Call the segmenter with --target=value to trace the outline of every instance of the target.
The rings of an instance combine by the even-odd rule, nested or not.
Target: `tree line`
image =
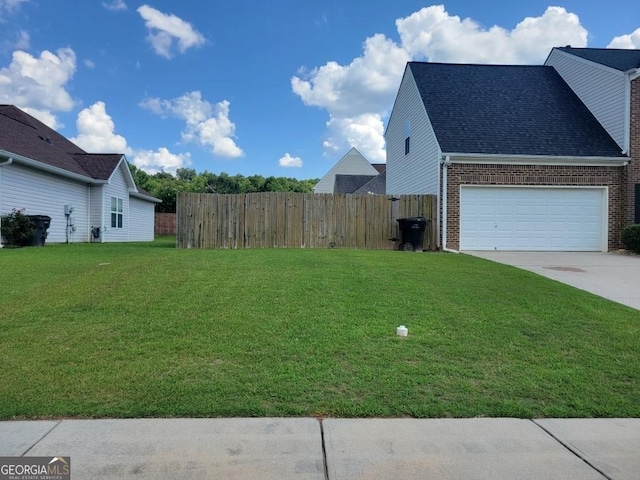
[[[254,175],[246,177],[240,174],[230,175],[224,172],[217,174],[206,171],[198,173],[193,169],[187,168],[178,168],[175,176],[165,172],[150,174],[132,164],[129,164],[131,172],[137,185],[163,202],[156,205],[156,212],[175,213],[176,209],[176,192],[232,194],[239,194],[261,192],[294,192],[309,193],[313,192],[313,187],[320,179],[299,180],[294,178]]]

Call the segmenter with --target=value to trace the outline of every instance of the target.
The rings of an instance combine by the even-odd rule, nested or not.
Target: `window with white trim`
[[[115,197],[111,197],[111,228],[123,228],[123,199]]]

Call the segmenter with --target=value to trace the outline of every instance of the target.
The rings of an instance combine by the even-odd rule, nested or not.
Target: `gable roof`
[[[357,149],[351,148],[318,182],[314,187],[314,193],[334,193],[335,183],[335,178],[337,174],[354,175],[378,175],[377,171]]]
[[[73,154],[74,158],[80,167],[90,176],[95,179],[108,180],[122,159],[123,155],[121,154],[92,154],[84,153],[82,154]]]
[[[566,47],[557,47],[558,50],[623,72],[640,68],[640,50],[625,49],[593,48],[575,48],[568,46]]]
[[[560,76],[553,67],[543,66],[451,64],[419,62],[409,62],[408,66],[413,76],[443,153],[588,157],[623,157],[620,148]]]
[[[377,176],[375,175],[360,175],[340,174],[336,174],[335,177],[334,193],[339,193],[348,194],[353,193],[359,188]]]

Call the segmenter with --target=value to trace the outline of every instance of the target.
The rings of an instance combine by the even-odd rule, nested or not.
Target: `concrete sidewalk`
[[[173,479],[331,479],[536,479],[630,480],[640,478],[640,419],[564,419],[526,420],[506,418],[442,419],[391,419],[234,418],[230,419],[147,419],[113,420],[13,421],[0,422],[0,456],[71,456],[71,476],[74,480],[136,478],[154,480]]]

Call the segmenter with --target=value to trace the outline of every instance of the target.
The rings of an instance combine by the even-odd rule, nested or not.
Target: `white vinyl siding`
[[[51,217],[51,222],[46,243],[62,243],[67,241],[66,232],[66,218],[64,214],[64,205],[70,205],[74,206],[73,216],[76,228],[75,232],[70,235],[69,240],[73,242],[87,242],[89,237],[88,213],[88,203],[90,192],[90,188],[88,184],[67,179],[15,163],[0,168],[0,214],[10,213],[14,209],[24,208],[27,215],[46,215]]]
[[[593,188],[574,188],[486,186],[462,186],[460,190],[460,250],[546,251],[607,251],[607,189],[603,187]]]
[[[101,185],[94,185],[91,187],[90,202],[90,209],[89,224],[90,228],[99,227],[102,232],[107,224],[104,218],[103,213],[105,206],[103,196],[103,191],[104,187]],[[91,238],[91,241],[100,241],[100,239],[95,239]]]
[[[438,183],[440,152],[436,137],[426,112],[412,74],[410,68],[407,68],[401,84],[385,135],[387,150],[387,168],[386,172],[387,194],[438,194]],[[405,154],[405,143],[408,133],[410,134],[410,145],[409,152]],[[406,131],[410,124],[410,132]]]
[[[155,204],[154,203],[131,197],[129,200],[129,241],[154,241]]]
[[[106,228],[103,237],[103,241],[108,242],[129,242],[129,195],[127,182],[122,170],[124,162],[119,167],[115,170],[110,179],[108,184],[104,187],[105,203],[105,222]],[[122,198],[122,228],[111,228],[111,197]]]
[[[356,150],[352,148],[318,183],[314,187],[314,193],[334,193],[335,178],[336,174],[353,175],[378,175],[378,171]]]
[[[564,80],[578,96],[622,149],[626,148],[626,118],[627,114],[626,81],[625,73],[587,61],[583,59],[561,51],[553,50],[546,63],[555,68]]]

